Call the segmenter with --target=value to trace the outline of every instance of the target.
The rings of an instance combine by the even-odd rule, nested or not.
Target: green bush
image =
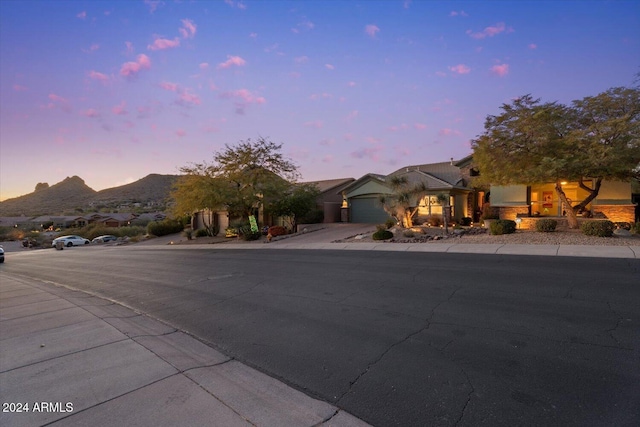
[[[180,220],[172,219],[166,219],[162,221],[156,221],[150,222],[147,226],[147,230],[148,234],[153,235],[157,237],[180,232],[184,229],[184,225]]]
[[[106,227],[102,225],[95,224],[91,224],[84,227],[78,228],[70,228],[62,230],[59,235],[78,235],[84,238],[91,240],[96,237],[103,235],[113,235],[117,237],[129,237],[131,238],[143,235],[146,231],[144,227],[136,226],[114,227]]]
[[[386,229],[389,229],[395,226],[396,225],[396,221],[391,218],[390,218],[385,221],[385,225]]]
[[[516,222],[512,220],[495,220],[490,223],[490,231],[492,235],[496,235],[509,234],[515,233],[516,229]]]
[[[590,236],[607,237],[611,237],[615,228],[614,223],[608,220],[602,220],[600,221],[586,221],[582,223],[581,229],[584,234]]]
[[[206,229],[197,229],[195,235],[198,239],[198,237],[208,237],[209,235],[209,234]]]
[[[409,237],[407,238],[415,237],[415,232],[412,230],[410,229],[408,229],[404,231],[403,234],[404,237]]]
[[[536,221],[536,225],[535,226],[537,231],[540,232],[554,232],[556,229],[557,225],[557,221],[553,219],[541,219],[543,220]]]
[[[385,240],[389,239],[393,237],[393,233],[385,229],[381,230],[379,230],[375,232],[372,236],[373,240]]]
[[[632,232],[636,234],[640,234],[640,222],[638,222],[634,224],[634,227],[632,227]]]

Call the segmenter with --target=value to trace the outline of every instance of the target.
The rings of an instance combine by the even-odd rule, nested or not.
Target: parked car
[[[112,241],[116,241],[117,239],[117,237],[113,235],[104,235],[96,237],[90,242],[95,243],[106,243]]]
[[[56,247],[57,242],[63,242],[64,246],[68,247],[75,246],[79,246],[83,245],[90,244],[89,240],[76,235],[70,235],[66,236],[63,236],[56,238],[52,241],[52,247]]]
[[[4,263],[4,258],[5,258],[4,254],[4,250],[2,246],[0,244],[0,263]]]

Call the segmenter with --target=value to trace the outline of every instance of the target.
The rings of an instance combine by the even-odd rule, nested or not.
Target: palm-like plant
[[[400,220],[404,228],[409,228],[413,226],[413,217],[417,214],[419,201],[424,197],[427,191],[427,185],[423,182],[419,182],[414,185],[410,184],[406,176],[393,176],[388,183],[393,191],[393,194],[379,196],[379,200],[384,210],[392,216]]]

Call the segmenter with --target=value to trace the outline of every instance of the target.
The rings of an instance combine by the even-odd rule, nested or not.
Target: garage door
[[[351,222],[356,223],[376,223],[383,224],[390,216],[383,210],[377,197],[372,197],[370,198],[363,198],[351,199]]]

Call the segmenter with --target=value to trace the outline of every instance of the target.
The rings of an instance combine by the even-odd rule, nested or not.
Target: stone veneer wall
[[[498,207],[493,209],[498,209],[498,214],[500,219],[504,219],[515,220],[519,213],[522,216],[529,214],[529,210],[528,206],[518,206],[516,207]]]
[[[635,205],[595,205],[593,208],[595,213],[600,212],[606,216],[606,218],[614,222],[626,222],[633,223],[635,220]]]
[[[546,218],[558,221],[557,229],[568,229],[568,222],[566,217],[541,216],[539,217],[528,217],[528,211],[527,207],[500,207],[494,209],[498,210],[500,219],[508,219],[515,220],[518,214],[520,214],[521,223],[519,224],[518,229],[529,230],[535,230],[535,222]],[[635,217],[635,205],[599,205],[595,207],[595,214],[602,213],[606,218],[600,218],[590,219],[578,217],[579,224],[586,221],[607,219],[614,222],[625,222],[634,223]]]

